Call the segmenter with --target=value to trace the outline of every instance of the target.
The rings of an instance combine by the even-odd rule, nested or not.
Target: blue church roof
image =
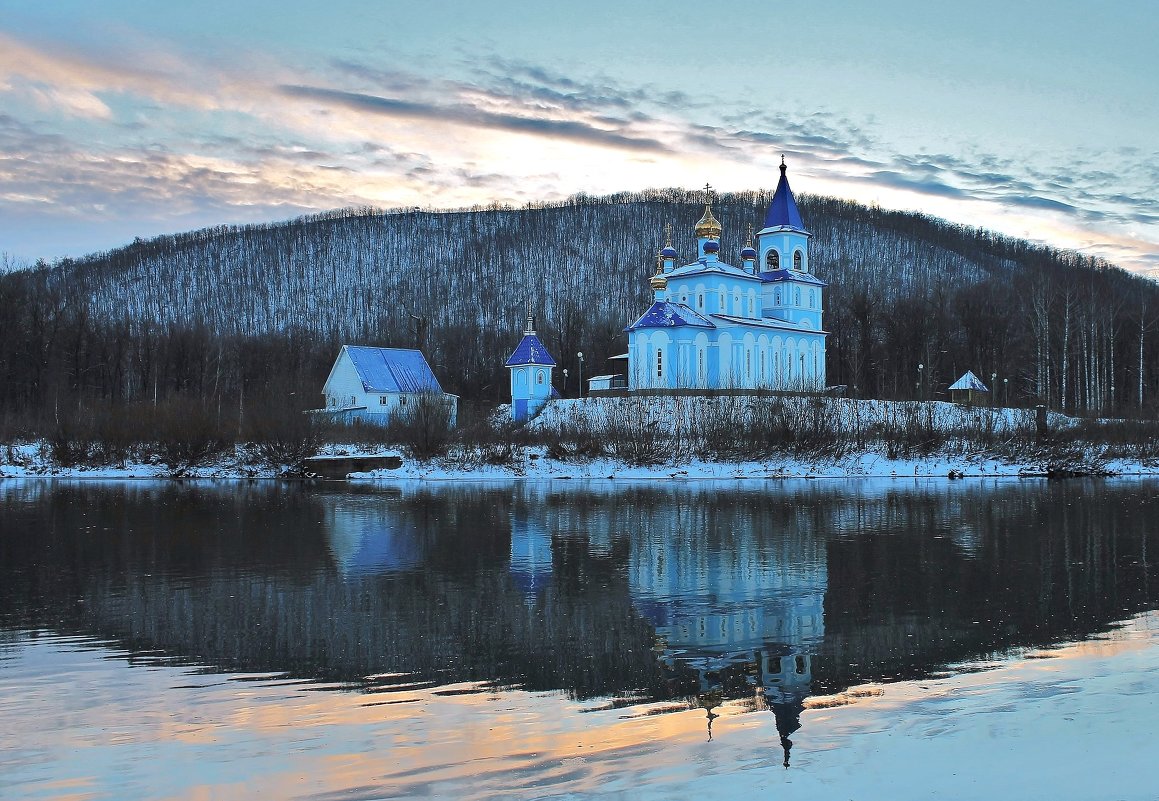
[[[758,275],[763,281],[772,282],[786,280],[791,280],[821,286],[828,286],[827,283],[817,278],[810,273],[798,271],[782,269],[780,270],[762,272]]]
[[[344,349],[348,354],[363,385],[365,392],[404,392],[409,393],[431,391],[442,393],[442,388],[420,350],[345,345]]]
[[[772,200],[768,209],[764,223],[764,228],[788,227],[799,230],[804,231],[803,223],[786,176],[786,165],[782,162],[780,169],[781,175]]]
[[[542,343],[534,333],[525,333],[522,340],[504,365],[508,367],[523,365],[533,365],[556,366],[555,361]]]
[[[635,322],[624,330],[630,331],[642,328],[656,328],[690,326],[716,328],[715,324],[686,305],[664,301],[657,301]]]

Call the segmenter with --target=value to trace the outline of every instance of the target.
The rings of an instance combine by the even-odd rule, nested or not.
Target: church
[[[696,225],[697,253],[694,261],[682,265],[669,237],[665,247],[658,253],[656,271],[649,281],[655,297],[651,307],[625,330],[629,337],[627,386],[629,390],[676,390],[761,389],[818,393],[825,388],[826,333],[822,324],[822,295],[826,284],[811,273],[809,254],[810,234],[805,228],[786,175],[787,168],[782,157],[779,182],[754,245],[750,228],[749,242],[739,253],[740,267],[723,261],[720,254],[721,225],[712,213],[711,196],[707,197],[703,215]]]

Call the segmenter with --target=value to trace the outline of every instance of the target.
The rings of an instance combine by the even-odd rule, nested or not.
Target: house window
[[[775,250],[770,250],[766,256],[766,265],[770,271],[779,269],[779,253]]]
[[[799,271],[803,269],[803,255],[801,250],[795,250],[793,257],[793,269]]]
[[[403,395],[399,397],[399,402],[401,406],[405,406],[407,403],[407,396]]]
[[[663,376],[663,369],[662,350],[657,349],[656,354],[656,375],[657,379],[661,379]]]
[[[388,404],[388,399],[386,395],[382,395],[380,396],[379,397],[380,405],[384,406]]]

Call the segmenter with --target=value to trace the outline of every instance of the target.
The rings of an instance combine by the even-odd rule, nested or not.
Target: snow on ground
[[[731,479],[948,476],[994,476],[1042,475],[1048,466],[1032,456],[1010,459],[980,450],[964,449],[952,443],[931,456],[889,458],[882,444],[871,445],[866,451],[842,457],[801,458],[788,455],[759,459],[725,460],[674,455],[650,465],[634,465],[616,458],[554,459],[542,446],[517,447],[510,462],[489,465],[482,458],[456,457],[416,460],[389,446],[323,445],[319,456],[400,456],[402,467],[349,475],[354,480],[482,480],[519,478],[544,479]],[[1034,410],[977,408],[942,402],[900,402],[831,398],[783,397],[785,413],[848,432],[860,431],[872,443],[875,427],[896,430],[913,420],[940,432],[986,432],[1001,436],[1034,431]],[[597,430],[626,424],[649,427],[660,433],[689,425],[702,414],[724,414],[735,420],[739,437],[752,413],[753,397],[687,397],[584,398],[552,401],[528,427],[541,433],[565,429]],[[151,478],[275,478],[299,474],[291,466],[261,463],[246,446],[239,446],[197,467],[175,469],[161,462],[131,462],[110,466],[59,467],[52,463],[45,443],[27,442],[0,446],[0,477]],[[1093,452],[1090,461],[1114,475],[1159,475],[1159,465],[1134,459],[1106,459]],[[1053,431],[1076,426],[1079,420],[1051,412],[1048,423]],[[506,406],[495,413],[496,423],[508,419]]]

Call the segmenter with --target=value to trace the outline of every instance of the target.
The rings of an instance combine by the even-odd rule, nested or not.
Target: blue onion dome
[[[718,242],[710,240],[705,243],[703,248],[705,253],[716,253],[720,251],[720,246]]]
[[[663,258],[668,259],[673,259],[677,258],[678,254],[674,247],[670,245],[662,249],[661,254]]]
[[[742,260],[756,260],[757,256],[757,252],[751,245],[745,247],[740,254]]]

